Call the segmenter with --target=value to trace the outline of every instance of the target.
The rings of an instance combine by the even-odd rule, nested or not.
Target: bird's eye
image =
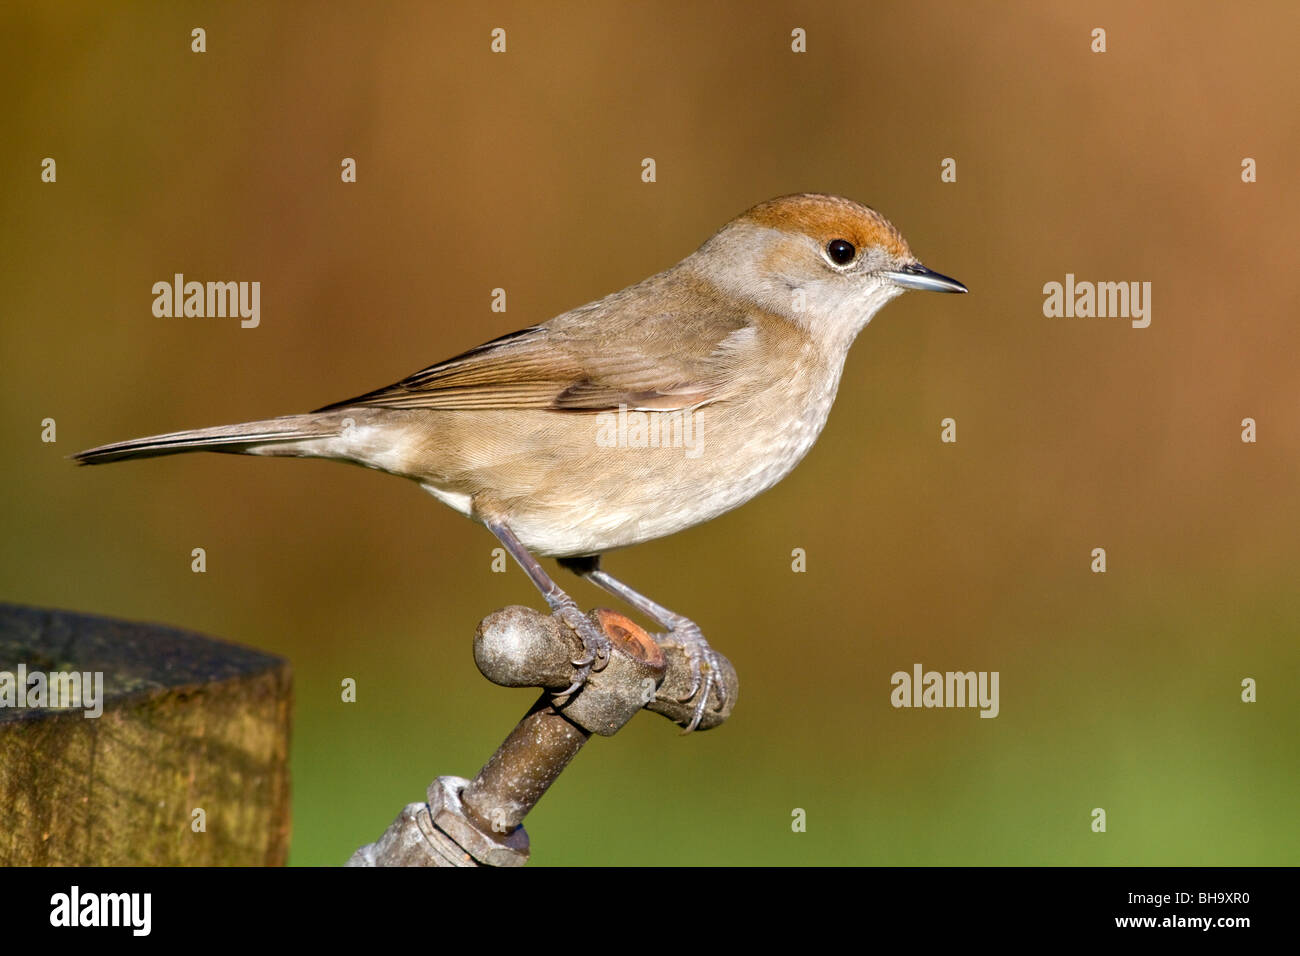
[[[835,239],[830,242],[826,248],[827,255],[836,265],[845,265],[852,261],[856,254],[856,250],[853,244],[843,239]]]

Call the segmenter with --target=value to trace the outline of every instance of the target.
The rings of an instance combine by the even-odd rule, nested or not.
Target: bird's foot
[[[583,645],[583,655],[571,662],[577,670],[572,684],[557,696],[568,697],[578,692],[585,684],[593,671],[600,671],[608,664],[611,646],[610,640],[596,624],[571,600],[555,604],[553,612],[563,624],[576,633]]]
[[[698,727],[707,709],[711,695],[715,693],[718,701],[715,711],[722,711],[726,704],[726,691],[722,676],[722,657],[710,647],[697,624],[687,619],[678,618],[668,632],[671,643],[676,643],[684,649],[691,666],[692,688],[683,696],[675,700],[679,703],[694,702],[692,718],[682,734],[690,733]]]

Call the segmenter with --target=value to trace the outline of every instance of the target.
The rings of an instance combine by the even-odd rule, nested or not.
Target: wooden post
[[[0,865],[282,865],[287,855],[290,817],[288,755],[291,708],[291,671],[287,660],[192,633],[162,626],[0,603]],[[79,692],[78,707],[51,707]],[[95,697],[96,680],[102,681],[102,696]]]

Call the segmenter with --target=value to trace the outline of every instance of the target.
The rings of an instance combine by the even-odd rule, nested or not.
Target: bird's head
[[[964,293],[968,290],[961,282],[932,271],[919,262],[898,230],[878,212],[855,201],[831,195],[806,193],[782,197],[759,204],[727,224],[688,259],[725,293],[799,322],[821,338],[849,343],[884,303],[909,289]]]

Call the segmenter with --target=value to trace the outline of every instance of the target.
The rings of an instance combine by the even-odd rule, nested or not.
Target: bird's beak
[[[926,291],[934,291],[950,293],[968,293],[967,287],[959,281],[930,270],[919,263],[911,263],[896,271],[885,271],[880,273],[904,288]]]

